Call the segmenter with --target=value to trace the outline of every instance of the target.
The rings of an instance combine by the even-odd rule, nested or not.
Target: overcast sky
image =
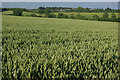
[[[2,2],[119,2],[120,0],[0,0]]]

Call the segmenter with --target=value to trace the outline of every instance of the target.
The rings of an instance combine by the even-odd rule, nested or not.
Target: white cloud
[[[2,2],[119,2],[119,0],[0,0]]]

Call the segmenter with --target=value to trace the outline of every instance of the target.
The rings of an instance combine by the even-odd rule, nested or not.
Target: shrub
[[[109,14],[107,13],[103,13],[103,18],[108,18],[109,16]]]
[[[44,11],[45,14],[49,14],[51,12],[47,7]]]
[[[58,18],[63,18],[64,14],[62,13],[58,13]]]
[[[13,10],[13,15],[18,16],[22,16],[23,11],[21,11],[23,10],[18,8]]]
[[[77,19],[84,19],[82,20],[86,19],[84,15],[83,17],[82,15],[78,13],[76,16]]]
[[[49,18],[55,18],[57,16],[54,14],[46,14],[45,16]]]
[[[66,15],[64,15],[63,18],[70,18]]]
[[[110,21],[110,18],[109,17],[105,18],[106,17],[103,17],[99,18],[99,21]]]
[[[40,15],[38,15],[38,17],[43,17]]]
[[[35,13],[33,13],[31,14],[30,15],[30,16],[34,17],[38,17],[37,16]]]
[[[70,18],[68,16],[63,13],[58,13],[58,18]]]
[[[99,16],[95,14],[94,16],[93,14],[93,18],[96,20],[100,19],[99,18]]]
[[[112,13],[111,16],[112,19],[116,19],[116,17],[115,13]]]
[[[38,9],[38,13],[43,14],[45,9],[44,7],[39,7]]]
[[[70,17],[71,19],[75,19],[75,15],[73,14],[71,14]]]
[[[44,12],[44,10],[39,10],[38,13],[43,14]]]
[[[7,11],[9,10],[6,8],[2,8],[2,12]]]

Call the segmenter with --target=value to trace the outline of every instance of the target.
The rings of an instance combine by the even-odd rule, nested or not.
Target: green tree
[[[64,14],[65,13],[58,13],[58,18],[63,18]]]
[[[100,17],[96,14],[92,16],[94,17],[93,18],[96,20],[100,19],[98,18]]]
[[[33,13],[31,14],[30,15],[30,16],[34,17],[38,17],[37,16],[35,13]]]
[[[107,13],[103,13],[103,18],[108,18],[109,16],[109,14]]]
[[[84,8],[80,7],[79,6],[76,10],[78,11],[76,12],[83,12],[84,10]]]
[[[75,19],[75,15],[72,13],[70,16],[71,19]]]
[[[44,11],[45,14],[49,14],[51,12],[49,8],[46,8]]]
[[[106,8],[105,11],[106,12],[110,12],[113,11],[109,8]]]
[[[45,16],[49,18],[55,18],[57,16],[54,14],[46,14]]]
[[[112,19],[115,19],[116,18],[116,14],[114,13],[112,13],[111,16]]]
[[[23,11],[22,10],[22,9],[17,8],[13,10],[13,15],[18,16],[22,16]]]
[[[2,12],[7,11],[9,10],[6,8],[2,8]]]
[[[83,17],[79,12],[76,16],[77,19],[86,19],[84,15]]]
[[[63,13],[58,13],[58,18],[70,18],[68,16]]]
[[[44,7],[39,7],[38,9],[38,13],[43,14],[45,9]]]

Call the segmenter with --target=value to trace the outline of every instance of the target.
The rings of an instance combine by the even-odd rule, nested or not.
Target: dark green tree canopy
[[[112,13],[111,16],[111,18],[116,18],[116,14],[114,13]]]
[[[85,8],[79,7],[75,10],[77,10],[77,12],[82,12],[84,9]]]
[[[49,18],[55,18],[57,16],[54,14],[46,14],[45,16]]]
[[[109,16],[109,14],[105,12],[104,14],[103,12],[103,18],[108,18]]]
[[[38,10],[41,9],[45,9],[45,7],[39,7]]]
[[[68,16],[63,13],[58,13],[58,18],[70,18]]]
[[[106,8],[105,11],[106,12],[110,12],[113,11],[109,8]]]
[[[71,19],[75,19],[75,15],[72,13],[70,16]]]
[[[35,13],[33,13],[31,14],[30,15],[30,16],[34,17],[38,17],[37,16]]]
[[[39,7],[38,9],[38,13],[43,14],[45,9],[45,7]]]
[[[46,8],[44,11],[45,14],[49,14],[51,12],[49,8]]]
[[[64,13],[58,13],[58,18],[62,18],[64,15]]]
[[[84,16],[79,13],[76,15],[77,20],[78,19],[85,19],[85,16]]]
[[[23,11],[22,10],[22,9],[17,8],[13,10],[13,15],[18,16],[22,16]]]
[[[94,19],[98,19],[100,17],[96,14],[94,15],[93,16]]]

